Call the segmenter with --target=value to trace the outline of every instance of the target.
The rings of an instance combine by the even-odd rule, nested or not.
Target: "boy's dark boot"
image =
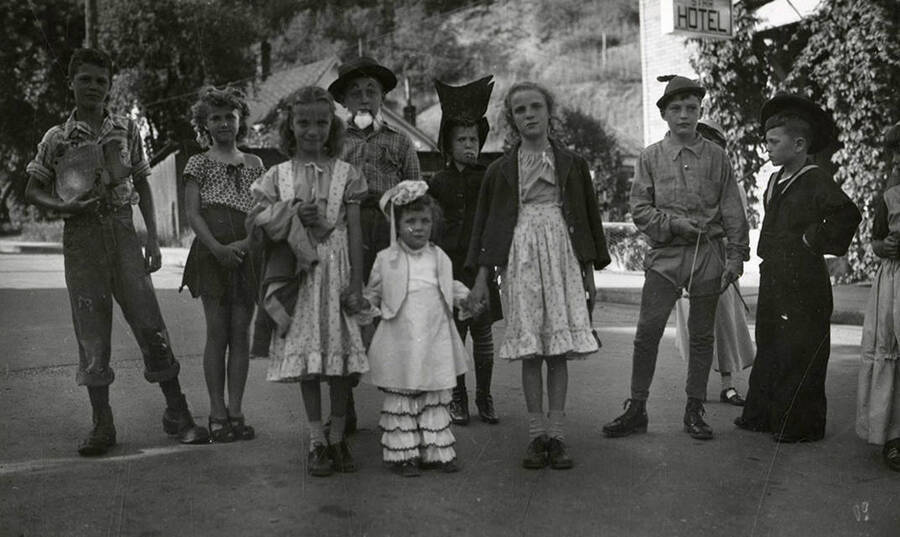
[[[686,406],[684,418],[684,429],[692,438],[696,439],[707,440],[713,438],[713,433],[709,425],[704,422],[702,417],[705,413],[702,401],[694,398],[689,398]]]
[[[476,381],[476,393],[475,402],[481,421],[491,424],[497,424],[499,420],[495,412],[492,399],[490,392],[493,364],[493,360],[483,360],[481,361],[476,361],[475,371]]]
[[[79,454],[83,456],[99,456],[104,454],[112,447],[116,444],[116,430],[114,425],[112,412],[110,406],[107,406],[93,409],[93,423],[94,427],[87,437],[80,444],[78,448]]]
[[[184,444],[201,444],[208,443],[210,439],[207,429],[201,426],[196,425],[186,403],[185,395],[181,394],[178,398],[174,405],[167,406],[162,419],[164,431],[169,435],[178,437],[179,441]]]
[[[451,418],[451,422],[456,425],[467,425],[470,419],[468,407],[468,400],[467,391],[464,382],[460,383],[458,379],[457,385],[453,388],[452,397],[448,410]]]
[[[626,409],[625,413],[603,426],[603,433],[608,437],[622,437],[627,436],[633,433],[646,433],[648,424],[648,415],[646,409],[646,401],[634,399],[627,399],[623,405]]]

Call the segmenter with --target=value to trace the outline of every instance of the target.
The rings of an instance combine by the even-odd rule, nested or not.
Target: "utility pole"
[[[85,39],[84,46],[88,48],[98,48],[98,23],[97,0],[85,0]]]

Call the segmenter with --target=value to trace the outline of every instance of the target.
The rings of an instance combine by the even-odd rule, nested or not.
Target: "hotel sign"
[[[733,37],[733,19],[732,0],[660,0],[662,32],[666,34],[676,34],[699,38],[728,39]]]

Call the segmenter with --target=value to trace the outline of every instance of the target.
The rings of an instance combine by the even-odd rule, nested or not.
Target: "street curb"
[[[32,242],[4,241],[0,240],[0,253],[13,254],[17,253],[24,254],[61,254],[63,251],[63,245],[60,243],[42,242]]]
[[[616,304],[635,305],[640,305],[641,299],[641,288],[597,288],[597,301]],[[835,309],[831,316],[831,324],[851,325],[862,326],[864,321],[864,312],[860,311],[852,311]],[[756,300],[747,303],[747,305],[750,311],[749,315],[754,318],[756,313]],[[747,291],[755,291],[748,288]]]

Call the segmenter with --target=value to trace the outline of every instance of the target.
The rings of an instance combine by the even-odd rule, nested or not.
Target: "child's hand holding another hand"
[[[368,301],[359,293],[348,288],[342,291],[340,300],[342,307],[348,314],[354,315],[364,310],[369,309],[370,305]]]

